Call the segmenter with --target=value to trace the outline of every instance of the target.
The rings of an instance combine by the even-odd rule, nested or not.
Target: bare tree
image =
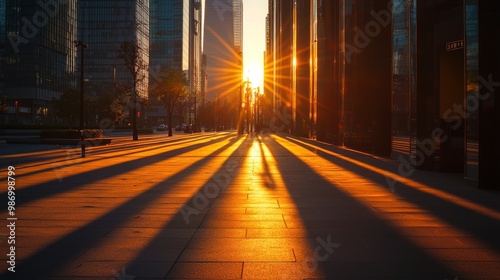
[[[184,72],[179,70],[170,70],[166,72],[161,74],[161,78],[159,81],[157,86],[151,92],[152,96],[153,96],[164,105],[168,115],[167,117],[168,123],[168,135],[172,137],[172,117],[176,106],[179,101],[184,99],[187,97],[188,93],[187,87],[188,83],[186,76]]]
[[[147,63],[143,60],[142,55],[143,50],[136,42],[130,41],[124,41],[120,47],[121,49],[118,57],[124,60],[125,66],[132,76],[133,80],[133,87],[131,95],[131,108],[133,132],[133,140],[138,140],[137,121],[137,105],[138,101],[137,92],[138,88],[142,85],[145,79],[148,72],[148,67]]]
[[[80,118],[80,92],[76,90],[66,90],[59,99],[54,99],[54,106],[55,112],[57,117],[63,119],[65,122],[69,120],[69,124],[70,126],[78,124],[77,120],[81,119]]]

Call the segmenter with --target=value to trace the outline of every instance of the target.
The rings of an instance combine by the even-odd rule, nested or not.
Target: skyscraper
[[[85,79],[88,79],[86,92],[90,95],[99,95],[100,91],[116,82],[131,86],[132,75],[126,68],[123,59],[119,58],[121,43],[128,41],[136,43],[141,48],[141,58],[147,65],[149,61],[149,1],[144,0],[111,1],[93,0],[79,0],[78,5],[78,38],[88,45],[85,51]],[[145,80],[137,87],[137,95],[144,97],[148,97],[148,76],[145,72]]]
[[[196,99],[200,94],[201,88],[201,63],[202,9],[200,0],[151,0],[150,23],[150,84],[153,88],[159,81],[160,77],[160,72],[166,69],[174,69],[184,71],[186,74],[189,82],[190,102],[189,118],[193,122]],[[158,117],[166,117],[164,116],[154,115]]]
[[[36,124],[49,123],[54,120],[53,100],[59,98],[65,90],[75,86],[76,54],[76,48],[74,42],[77,37],[76,0],[56,1],[34,1],[22,0],[20,1],[0,1],[5,5],[4,14],[0,13],[0,23],[5,17],[5,50],[2,56],[4,60],[5,87],[4,93],[9,99],[9,106],[15,109],[8,112],[7,123]],[[4,29],[1,24],[0,29]]]
[[[190,0],[190,51],[189,76],[190,96],[189,121],[195,125],[198,126],[196,118],[197,105],[203,98],[201,94],[202,72],[201,74],[202,66],[201,67],[202,59],[202,30],[201,28],[203,23],[202,6],[201,0]]]
[[[150,0],[150,66],[153,71],[158,71],[162,68],[175,69],[186,71],[189,69],[189,21],[190,13],[189,9],[191,0]]]
[[[207,73],[208,77],[207,100],[212,100],[217,102],[219,109],[226,105],[227,110],[220,110],[219,115],[225,122],[224,126],[236,126],[237,112],[239,105],[239,91],[242,73],[239,63],[241,49],[241,45],[236,45],[242,43],[242,18],[242,0],[206,0],[205,15],[204,49],[203,50],[207,57]]]
[[[241,50],[239,51],[243,51],[243,4],[242,0],[235,0],[233,1],[234,19],[234,42],[235,48]]]
[[[4,58],[5,46],[5,27],[6,13],[5,15],[6,9],[5,11],[6,5],[6,0],[0,0],[0,92],[3,90],[4,86],[4,64],[5,56]],[[3,97],[1,96],[0,96],[1,99]]]

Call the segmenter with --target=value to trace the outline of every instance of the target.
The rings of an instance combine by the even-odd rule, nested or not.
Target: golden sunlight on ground
[[[163,279],[386,279],[498,279],[500,254],[497,235],[499,217],[498,196],[485,194],[452,182],[453,188],[442,187],[449,179],[433,175],[432,182],[425,182],[421,173],[407,179],[391,171],[383,160],[367,155],[288,135],[262,134],[239,135],[235,132],[215,133],[142,136],[141,140],[133,142],[129,138],[115,137],[111,146],[88,147],[86,159],[79,159],[77,148],[54,147],[51,154],[42,149],[21,150],[0,156],[0,162],[16,166],[16,225],[19,229],[16,238],[16,260],[23,264],[16,267],[23,276],[52,276],[64,279],[117,279],[121,274],[136,278]],[[384,175],[398,182],[394,189],[388,188]],[[4,271],[7,263],[4,255],[0,269]]]

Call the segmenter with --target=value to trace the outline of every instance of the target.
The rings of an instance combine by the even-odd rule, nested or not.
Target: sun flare
[[[245,68],[245,70],[243,74],[243,78],[245,81],[249,80],[254,88],[259,87],[262,89],[263,84],[264,72],[263,67],[254,62],[250,62]]]

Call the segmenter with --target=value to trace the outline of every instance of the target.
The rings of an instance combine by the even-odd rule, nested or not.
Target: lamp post
[[[242,57],[243,53],[239,52],[240,77],[239,96],[238,116],[238,134],[243,134],[243,107],[243,96],[242,98],[243,92],[243,76],[242,78],[243,72],[243,62]]]
[[[250,100],[252,92],[251,91],[251,84],[249,79],[247,79],[246,85],[247,83],[246,92],[246,107],[245,105],[246,113],[246,117],[247,133],[250,134],[251,132],[251,127],[250,129],[251,121],[251,107]]]
[[[412,134],[411,136],[412,126],[412,88],[411,53],[411,10],[412,0],[406,0],[407,8],[407,28],[408,32],[407,39],[408,37],[407,60],[407,76],[408,98],[408,129],[410,140],[412,136]],[[410,146],[410,156],[411,154],[411,144]]]
[[[193,128],[194,126],[194,132],[199,132],[198,128],[197,113],[197,92],[195,91],[193,96],[194,100],[194,123]]]
[[[85,156],[85,145],[84,124],[84,50],[87,46],[87,44],[79,40],[75,42],[75,46],[81,48],[81,52],[80,57],[81,55],[80,76],[80,123],[81,145],[81,157],[84,158]]]

